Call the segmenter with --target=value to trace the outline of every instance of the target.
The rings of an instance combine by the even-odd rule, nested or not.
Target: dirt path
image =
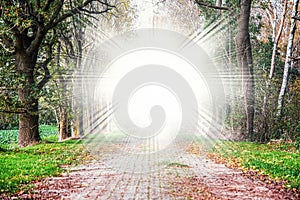
[[[109,163],[109,157],[108,157],[69,169],[69,172],[63,174],[59,177],[55,177],[47,178],[38,183],[26,194],[19,194],[12,197],[7,197],[7,199],[75,199],[83,200],[88,199],[165,199],[249,199],[299,199],[293,192],[282,189],[282,185],[275,183],[266,183],[252,176],[247,176],[239,171],[227,168],[224,164],[217,164],[203,156],[192,154],[186,152],[176,159],[156,162],[156,166],[155,171],[148,173],[135,173],[135,170],[125,172],[105,164]],[[132,160],[128,160],[127,165],[135,165],[142,160],[136,159],[137,163]],[[110,158],[117,157],[120,155],[111,153]]]

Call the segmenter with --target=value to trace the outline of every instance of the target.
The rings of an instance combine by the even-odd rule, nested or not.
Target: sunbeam
[[[152,171],[164,166],[157,164],[169,159],[179,157],[193,142],[200,141],[205,147],[210,148],[219,140],[227,137],[223,130],[224,125],[225,105],[229,98],[234,98],[235,94],[231,94],[232,88],[237,88],[240,84],[240,78],[238,70],[231,70],[234,66],[229,58],[236,54],[235,50],[226,51],[227,39],[231,21],[228,17],[222,17],[204,29],[202,25],[196,25],[196,15],[192,14],[187,18],[193,31],[187,30],[179,34],[177,25],[182,23],[178,17],[173,26],[166,25],[167,29],[160,29],[160,23],[167,23],[171,15],[169,11],[158,11],[157,9],[160,3],[150,2],[133,2],[146,9],[140,9],[135,29],[127,32],[112,33],[99,26],[96,21],[88,25],[86,32],[86,37],[93,42],[89,50],[80,55],[75,53],[74,56],[79,56],[83,61],[81,70],[69,75],[65,75],[64,79],[71,84],[77,84],[77,89],[73,95],[78,98],[84,110],[78,113],[85,122],[83,137],[88,148],[96,158],[111,157],[110,151],[103,150],[102,144],[109,144],[118,153],[106,163],[120,170],[131,171],[139,173]],[[132,160],[132,164],[125,164],[128,160]],[[190,4],[189,9],[197,9]],[[162,20],[158,24],[157,19]]]

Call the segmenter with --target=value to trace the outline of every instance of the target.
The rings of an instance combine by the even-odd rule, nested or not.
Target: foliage
[[[77,164],[83,162],[87,158],[87,154],[83,152],[83,146],[81,142],[75,141],[68,141],[60,143],[56,142],[50,143],[43,143],[38,145],[20,149],[18,148],[12,148],[8,146],[1,146],[0,155],[0,193],[6,192],[13,193],[20,189],[19,184],[27,184],[34,180],[38,180],[44,177],[57,175],[63,171],[65,171],[59,166],[66,165]]]
[[[253,50],[253,55],[255,60],[255,64],[254,68],[256,73],[256,92],[255,96],[256,102],[256,121],[255,119],[256,129],[255,133],[252,137],[252,141],[263,142],[267,142],[273,139],[281,139],[296,141],[299,136],[299,132],[298,130],[300,113],[299,112],[300,106],[298,102],[300,97],[299,78],[297,70],[292,70],[290,76],[291,77],[282,117],[280,120],[276,115],[277,111],[277,100],[282,78],[284,62],[278,55],[276,61],[278,67],[276,68],[273,79],[269,81],[271,85],[267,88],[266,84],[268,80],[268,75],[271,63],[271,50],[273,47],[273,43],[270,38],[266,41],[253,40],[255,43]],[[264,119],[263,112],[263,106],[266,93],[268,93],[268,100],[266,110],[266,119]]]
[[[272,178],[276,180],[287,180],[286,187],[289,188],[295,188],[300,189],[300,153],[297,149],[295,144],[281,143],[274,143],[262,144],[246,142],[222,142],[215,145],[212,156],[218,160],[222,158],[225,159],[228,164],[239,167],[245,170],[250,170],[248,169],[257,170],[261,174],[268,175]]]
[[[17,129],[18,127],[18,115],[13,113],[1,113],[0,111],[0,130],[6,130]]]
[[[12,80],[18,80],[19,84],[13,83],[13,88],[7,84],[3,84],[1,95],[6,103],[0,103],[0,111],[11,112],[15,112],[20,114],[19,139],[19,146],[26,146],[35,143],[40,140],[38,129],[39,122],[38,113],[38,103],[39,99],[42,95],[41,91],[52,75],[49,69],[49,63],[52,63],[55,54],[56,46],[59,43],[58,38],[58,30],[63,30],[68,29],[71,17],[80,16],[84,20],[109,11],[115,7],[106,1],[92,0],[77,0],[72,1],[54,0],[52,1],[44,0],[38,1],[1,1],[0,12],[0,45],[2,46],[1,53],[6,53],[4,61],[1,61],[1,76],[5,78],[10,76],[6,75],[10,73],[13,75]],[[9,104],[21,104],[14,108]],[[9,68],[17,68],[13,71]]]
[[[238,13],[238,1],[234,0],[230,0],[222,3],[225,5],[221,5],[221,6],[229,8],[230,9],[226,11],[222,11],[218,9],[213,8],[210,6],[201,6],[200,4],[199,8],[201,13],[204,17],[205,18],[205,22],[204,27],[206,28],[212,25],[216,22],[224,17],[236,19],[237,15],[235,14]],[[201,2],[208,5],[215,5],[216,3],[216,1],[212,0],[203,1],[199,0],[195,0],[196,4],[197,2]]]
[[[0,130],[0,144],[10,144],[17,143],[18,139],[18,130]],[[43,125],[39,126],[39,129],[42,140],[43,139],[49,138],[49,137],[53,139],[56,137],[57,139],[57,134],[58,130],[57,127],[48,125]]]
[[[7,52],[4,48],[0,48],[0,112],[7,112],[14,111],[18,109],[17,92],[18,85],[20,85],[20,80],[16,75],[16,68],[13,57],[12,57],[11,53]],[[1,32],[0,34],[0,45],[1,43]]]

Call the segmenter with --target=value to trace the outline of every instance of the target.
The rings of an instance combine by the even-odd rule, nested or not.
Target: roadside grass
[[[18,135],[18,130],[0,130],[0,145],[5,144],[12,144],[17,143]],[[57,135],[58,129],[56,126],[46,125],[40,125],[39,128],[41,138],[44,139],[50,140],[52,141],[56,139],[57,141]]]
[[[83,162],[90,158],[89,154],[85,151],[84,146],[80,140],[70,140],[62,142],[57,142],[57,128],[52,126],[41,126],[40,129],[43,141],[37,145],[24,148],[18,148],[16,143],[2,141],[0,144],[0,194],[2,193],[13,194],[20,190],[26,190],[26,188],[30,187],[30,184],[45,177],[54,176],[58,175],[67,169],[61,167],[68,165],[75,165]],[[5,133],[7,131],[0,131],[0,135]]]
[[[212,158],[218,161],[223,161],[231,166],[240,168],[244,170],[253,170],[257,171],[260,175],[266,175],[275,180],[283,180],[287,181],[285,187],[289,188],[293,188],[300,189],[300,152],[296,149],[296,145],[292,144],[262,144],[247,142],[218,142],[214,147],[209,155]]]
[[[77,164],[81,163],[89,158],[88,152],[85,152],[83,146],[80,141],[74,141],[70,140],[64,142],[42,143],[35,146],[28,147],[20,149],[18,148],[12,148],[8,146],[0,146],[3,148],[0,152],[0,193],[14,193],[18,191],[20,184],[28,184],[33,181],[39,180],[45,177],[58,175],[65,170],[60,167],[67,165]]]

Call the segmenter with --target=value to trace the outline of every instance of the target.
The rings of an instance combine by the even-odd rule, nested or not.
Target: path
[[[36,183],[30,194],[20,194],[9,199],[19,198],[24,199],[76,199],[80,200],[89,199],[111,199],[115,200],[124,199],[197,199],[275,199],[298,199],[294,194],[282,189],[280,185],[276,185],[276,183],[268,184],[252,177],[246,176],[241,172],[231,169],[222,164],[216,164],[202,155],[197,155],[185,152],[178,159],[170,160],[164,163],[159,162],[162,166],[150,173],[143,173],[125,172],[104,164],[108,162],[109,156],[97,161],[95,160],[87,164],[78,166],[69,170],[69,172],[63,174],[59,177],[46,178],[40,182]],[[117,155],[111,152],[110,156],[114,157]]]

